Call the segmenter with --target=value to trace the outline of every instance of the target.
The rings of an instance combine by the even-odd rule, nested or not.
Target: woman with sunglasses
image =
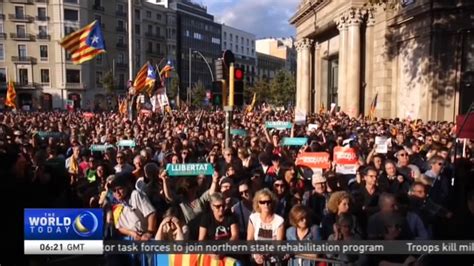
[[[215,193],[210,196],[211,215],[204,214],[202,217],[199,229],[199,241],[208,240],[238,240],[239,229],[238,228],[238,223],[232,213],[228,213],[224,211],[225,207],[225,201],[223,195],[220,193]]]
[[[269,189],[265,188],[258,191],[254,197],[253,203],[254,213],[250,214],[247,232],[247,241],[262,240],[283,240],[285,235],[284,220],[282,217],[275,213],[277,199],[274,193],[272,193]],[[270,256],[269,254],[252,254],[253,265],[262,265],[266,262],[269,262],[274,265],[279,261],[278,258]]]

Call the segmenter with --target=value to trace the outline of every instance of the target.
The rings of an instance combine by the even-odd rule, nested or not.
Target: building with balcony
[[[177,36],[176,55],[177,61],[176,67],[178,75],[180,79],[180,93],[181,99],[188,99],[188,96],[196,85],[198,81],[201,81],[207,89],[211,89],[212,85],[212,62],[217,58],[222,56],[221,43],[221,25],[215,22],[213,16],[207,13],[207,7],[189,0],[146,0],[152,4],[166,6],[171,9],[176,11],[177,19]],[[191,74],[188,70],[191,62]],[[191,86],[189,86],[189,78],[191,78]],[[211,67],[211,72],[208,68]]]
[[[3,108],[7,79],[13,79],[17,92],[17,104],[20,108],[49,110],[55,108],[64,108],[66,100],[73,100],[75,107],[85,109],[106,109],[109,103],[115,104],[102,84],[102,79],[108,72],[113,71],[115,87],[119,92],[125,91],[129,79],[128,40],[128,0],[5,0],[0,2],[0,109]],[[133,59],[134,75],[148,59],[155,64],[169,60],[175,60],[176,52],[176,12],[157,5],[150,4],[139,0],[134,0],[134,49],[135,53]],[[70,56],[58,43],[63,37],[93,21],[98,19],[104,36],[107,52],[81,65],[73,65]]]
[[[222,37],[221,42],[222,46],[222,50],[231,50],[235,57],[235,63],[237,67],[243,68],[245,77],[245,82],[248,84],[253,84],[255,80],[256,70],[255,35],[251,33],[222,24]]]
[[[285,64],[284,68],[294,74],[296,73],[296,51],[293,38],[289,37],[290,38],[268,38],[260,39],[256,40],[256,51],[259,53],[268,55],[280,58],[285,60]]]
[[[296,108],[307,112],[319,110],[321,104],[328,106],[335,102],[341,109],[354,118],[361,114],[368,115],[372,101],[377,96],[376,117],[392,118],[454,121],[457,114],[465,113],[474,99],[474,18],[474,2],[470,0],[402,0],[397,9],[370,5],[366,0],[303,0],[289,22],[296,27],[297,79]]]
[[[257,52],[257,54],[256,78],[259,79],[269,80],[273,78],[276,74],[279,71],[285,69],[286,65],[286,60],[279,57]]]

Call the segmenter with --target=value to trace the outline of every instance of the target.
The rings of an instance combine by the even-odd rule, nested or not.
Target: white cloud
[[[217,21],[242,30],[256,34],[257,38],[270,37],[282,37],[293,36],[295,33],[295,28],[289,24],[288,20],[296,11],[297,5],[302,0],[205,0],[210,14],[214,15]]]

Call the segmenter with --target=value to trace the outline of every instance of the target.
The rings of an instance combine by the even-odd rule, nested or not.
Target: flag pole
[[[129,80],[131,81],[133,80],[133,76],[134,70],[133,71],[134,66],[133,59],[133,45],[134,47],[133,36],[134,27],[133,20],[133,16],[134,12],[133,7],[133,0],[128,0],[128,48],[129,52],[128,56],[129,62]]]

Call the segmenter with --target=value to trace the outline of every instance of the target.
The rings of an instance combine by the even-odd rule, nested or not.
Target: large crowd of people
[[[352,118],[339,111],[308,115],[305,124],[293,123],[294,112],[259,108],[252,112],[235,112],[231,128],[245,130],[246,134],[233,135],[230,147],[225,147],[224,111],[182,110],[164,114],[140,115],[132,121],[117,113],[108,112],[85,115],[81,112],[0,112],[0,158],[3,189],[20,188],[22,207],[61,208],[102,207],[106,215],[105,239],[164,240],[318,240],[343,241],[370,239],[389,240],[474,239],[474,184],[472,179],[474,142],[458,143],[454,123],[416,120]],[[355,265],[420,265],[420,257],[407,255],[393,256],[333,255],[311,254],[278,256],[266,254],[252,254],[236,257],[245,265],[318,265],[318,260],[333,259]],[[211,163],[216,171],[212,176],[175,177],[168,174],[166,165],[181,163]],[[329,152],[329,169],[313,172],[294,163],[301,152]],[[355,173],[340,173],[334,159],[334,147],[351,147],[357,152],[357,169]],[[304,146],[282,146],[282,139],[289,136],[309,138]],[[291,121],[293,128],[284,130],[265,128],[265,121]],[[377,153],[376,136],[388,137],[387,153]],[[129,261],[111,258],[108,264],[121,264]],[[121,140],[133,140],[133,145],[116,145]],[[309,129],[308,124],[318,125]]]

